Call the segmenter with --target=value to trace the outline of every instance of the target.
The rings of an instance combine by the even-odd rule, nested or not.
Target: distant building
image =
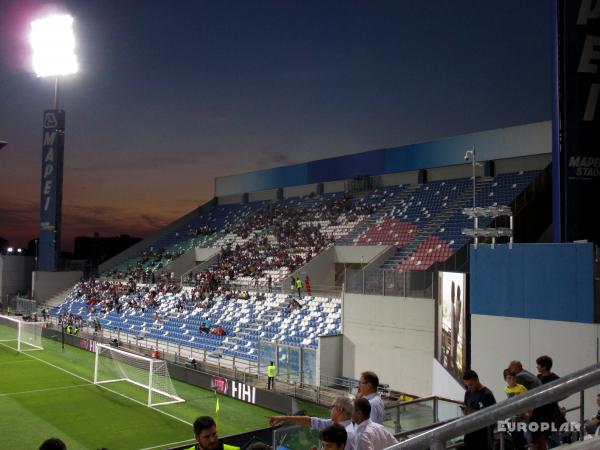
[[[89,260],[95,265],[99,264],[122,252],[133,245],[141,241],[141,238],[124,235],[109,237],[101,237],[96,233],[94,237],[80,236],[75,238],[74,243],[74,258],[80,260]]]

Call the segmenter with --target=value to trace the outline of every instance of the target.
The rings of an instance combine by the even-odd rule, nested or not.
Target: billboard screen
[[[436,327],[436,359],[456,378],[460,381],[463,373],[467,366],[467,322],[466,291],[466,274],[453,272],[438,272],[438,295],[436,313],[437,322]]]

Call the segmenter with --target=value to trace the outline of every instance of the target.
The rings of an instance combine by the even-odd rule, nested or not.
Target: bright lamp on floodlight
[[[31,24],[30,42],[33,49],[33,67],[38,77],[51,76],[56,76],[72,74],[78,72],[78,67],[77,58],[75,52],[75,39],[72,26],[73,24],[73,18],[68,15],[52,15],[45,18],[34,21]]]

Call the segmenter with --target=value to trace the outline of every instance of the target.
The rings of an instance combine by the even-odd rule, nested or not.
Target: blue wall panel
[[[440,140],[386,149],[374,150],[332,158],[318,160],[301,164],[215,178],[215,196],[222,196],[282,187],[297,186],[314,183],[350,179],[358,174],[377,175],[464,164],[464,155],[466,150],[475,145],[478,161],[484,161],[546,153],[551,151],[551,143],[550,122],[541,122],[526,125],[468,134]]]
[[[308,163],[308,179],[307,183],[313,183],[340,180],[351,178],[357,175],[376,175],[385,173],[386,163],[385,164],[386,150],[375,150],[367,152],[322,160],[313,161]]]
[[[515,244],[510,251],[506,245],[499,245],[493,250],[487,245],[480,245],[476,250],[471,246],[470,253],[470,283],[471,313],[476,314],[591,323],[594,317],[593,270],[593,244]]]
[[[215,178],[215,195],[220,196],[278,188],[283,187],[297,186],[307,184],[307,163],[294,165],[228,176]]]

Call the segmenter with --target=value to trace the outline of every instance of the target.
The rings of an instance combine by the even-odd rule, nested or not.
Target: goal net
[[[103,344],[98,344],[96,348],[94,375],[94,384],[100,384],[126,382],[143,389],[147,392],[147,406],[155,406],[182,402],[186,401],[178,396],[168,372],[167,363],[162,360],[145,357],[117,348]],[[135,392],[121,394],[128,398]]]
[[[42,322],[32,322],[24,321],[17,317],[13,317],[0,315],[0,342],[3,342],[20,352],[24,351],[43,350],[42,341]]]

